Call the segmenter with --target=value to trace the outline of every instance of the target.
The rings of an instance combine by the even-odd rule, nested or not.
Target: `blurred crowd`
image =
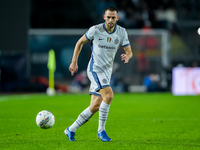
[[[171,30],[172,30],[176,29],[177,15],[176,9],[175,9],[174,5],[175,5],[173,1],[171,0],[156,0],[152,1],[144,0],[122,0],[124,1],[118,0],[99,0],[99,2],[96,2],[96,15],[102,15],[104,10],[109,6],[114,6],[118,8],[119,9],[119,13],[118,13],[120,18],[118,23],[123,26],[127,28],[147,28],[145,27],[152,28],[165,28]],[[98,16],[99,18],[103,16]]]
[[[200,19],[200,0],[155,0],[151,1],[147,0],[88,0],[87,3],[83,0],[68,1],[64,0],[31,0],[31,28],[87,28],[95,24],[99,23],[103,21],[103,17],[104,11],[107,7],[111,6],[115,6],[119,9],[119,13],[120,19],[118,23],[126,28],[143,28],[147,27],[154,28],[165,28],[173,31],[177,31],[177,20],[196,20]]]

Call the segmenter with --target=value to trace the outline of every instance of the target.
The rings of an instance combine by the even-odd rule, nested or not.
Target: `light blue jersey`
[[[87,32],[85,35],[88,40],[92,42],[91,43],[92,55],[88,65],[88,72],[88,77],[92,80],[94,78],[94,82],[96,82],[97,88],[93,87],[93,91],[97,91],[102,88],[108,86],[110,86],[110,81],[112,70],[114,59],[117,51],[120,46],[125,47],[130,45],[130,42],[129,42],[127,33],[125,29],[118,25],[116,25],[114,31],[111,33],[108,32],[105,26],[105,22],[91,27]],[[92,81],[91,80],[91,86],[92,85]],[[89,76],[91,75],[92,77]]]
[[[129,45],[130,45],[128,38],[127,33],[125,29],[118,25],[117,25],[112,33],[110,33],[106,30],[105,23],[104,23],[97,25],[93,26],[89,29],[85,35],[87,39],[91,41],[92,56],[91,58],[89,67],[90,71],[100,72],[109,71],[111,75],[113,63],[115,55],[121,44],[123,48]]]

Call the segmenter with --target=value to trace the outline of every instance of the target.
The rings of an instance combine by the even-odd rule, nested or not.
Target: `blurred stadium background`
[[[104,22],[103,18],[104,10],[109,6],[114,6],[118,8],[120,19],[118,24],[126,28],[128,32],[134,55],[133,58],[128,65],[124,65],[120,60],[119,56],[124,51],[120,48],[116,56],[111,84],[115,92],[173,92],[173,86],[172,81],[179,89],[179,83],[186,82],[183,86],[192,86],[194,91],[192,92],[186,88],[178,92],[178,94],[200,94],[200,70],[198,66],[200,65],[200,37],[197,32],[200,25],[200,0],[124,0],[87,0],[87,2],[83,0],[31,0],[21,1],[9,0],[11,1],[1,0],[0,5],[0,93],[27,92],[45,92],[48,86],[48,70],[47,66],[49,49],[54,49],[56,57],[55,86],[56,90],[60,92],[83,92],[87,91],[89,84],[85,71],[89,59],[91,54],[90,47],[90,43],[85,44],[79,59],[79,72],[72,78],[68,69],[76,42],[82,34],[84,34],[92,25]],[[182,73],[188,74],[188,66],[198,70],[189,77],[187,76],[178,82],[174,81],[172,73],[175,67],[183,68]],[[189,78],[195,78],[194,80]]]

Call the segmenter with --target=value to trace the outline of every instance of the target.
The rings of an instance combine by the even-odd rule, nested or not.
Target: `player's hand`
[[[121,56],[121,60],[125,62],[123,63],[128,63],[129,62],[129,58],[126,54],[122,54]]]
[[[69,72],[70,70],[72,77],[74,74],[75,73],[78,71],[78,67],[77,63],[71,63],[69,67]]]

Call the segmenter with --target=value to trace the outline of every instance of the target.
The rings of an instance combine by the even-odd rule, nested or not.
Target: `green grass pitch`
[[[112,141],[110,142],[102,142],[98,139],[96,134],[98,125],[98,112],[83,126],[76,131],[76,142],[69,142],[63,133],[64,129],[73,123],[77,117],[90,103],[90,96],[86,94],[62,94],[50,97],[45,94],[36,94],[0,96],[0,149],[3,150],[91,150],[116,150],[120,149],[141,150],[187,150],[200,149],[200,96],[174,96],[169,93],[163,93],[141,94],[129,93],[131,94],[115,94],[110,109],[106,126],[107,134],[111,137]],[[55,125],[49,129],[41,129],[37,126],[35,121],[37,113],[42,110],[50,110],[55,116]]]

